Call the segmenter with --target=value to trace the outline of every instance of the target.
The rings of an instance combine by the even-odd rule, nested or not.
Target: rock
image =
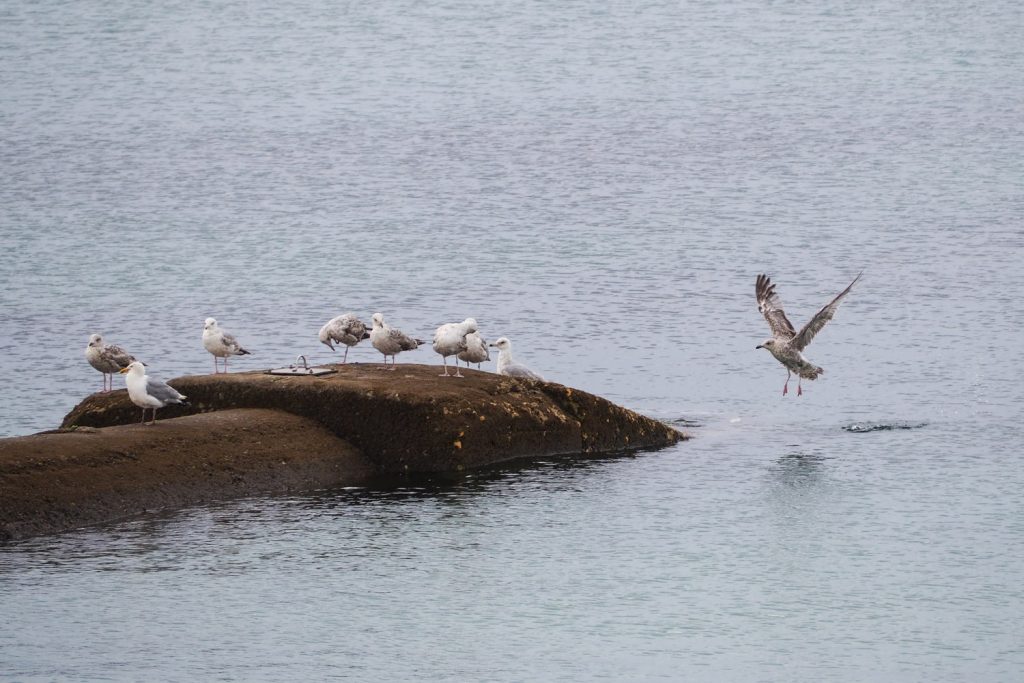
[[[293,491],[365,483],[375,478],[465,471],[523,457],[602,454],[670,445],[686,437],[675,429],[590,394],[549,382],[536,382],[465,369],[466,378],[442,378],[436,366],[401,364],[393,372],[376,365],[336,365],[337,373],[318,377],[277,376],[256,372],[181,377],[168,382],[188,397],[190,405],[161,408],[155,426],[138,425],[142,411],[130,402],[125,390],[89,396],[66,416],[59,431],[0,440],[0,541],[134,516],[144,510],[176,507],[258,492]]]
[[[90,524],[130,518],[148,511],[179,508],[223,499],[270,492],[307,491],[336,485],[366,483],[374,477],[374,467],[357,449],[312,420],[277,410],[246,409],[222,411],[167,420],[152,427],[137,425],[46,433],[0,440],[0,541],[56,532]]]

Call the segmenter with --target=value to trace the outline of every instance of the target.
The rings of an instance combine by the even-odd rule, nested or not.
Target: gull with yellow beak
[[[134,404],[142,408],[142,423],[145,423],[146,411],[151,408],[153,412],[152,420],[149,424],[155,424],[157,410],[169,404],[176,404],[187,405],[186,397],[167,384],[145,374],[145,367],[140,361],[134,361],[126,367],[120,370],[119,374],[126,374],[126,384],[129,397]]]

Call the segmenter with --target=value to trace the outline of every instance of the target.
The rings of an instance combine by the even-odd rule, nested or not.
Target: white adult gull
[[[337,342],[345,345],[345,352],[342,363],[346,363],[349,348],[356,345],[362,340],[370,337],[367,327],[354,313],[348,312],[331,319],[319,330],[319,338],[320,342],[335,350],[333,343]]]
[[[476,332],[478,326],[474,318],[468,318],[460,323],[448,323],[438,327],[433,338],[433,349],[442,356],[444,368],[442,376],[449,377],[446,362],[448,356],[456,355],[467,350],[467,335]],[[458,364],[456,359],[456,377],[462,377]]]
[[[103,393],[112,390],[113,380],[112,374],[118,373],[136,359],[121,347],[117,345],[112,345],[105,344],[100,334],[94,334],[90,336],[88,344],[85,350],[85,357],[92,366],[103,374]]]
[[[825,371],[812,363],[803,356],[802,351],[812,341],[815,336],[833,317],[843,297],[847,295],[862,275],[862,272],[843,291],[816,313],[798,333],[786,316],[779,298],[775,292],[775,286],[767,275],[761,274],[756,279],[755,292],[759,310],[763,314],[771,329],[772,337],[756,347],[758,349],[765,348],[781,363],[787,368],[787,378],[782,394],[788,394],[788,383],[793,372],[798,375],[798,396],[802,395],[801,379],[814,380]]]
[[[394,370],[395,357],[398,353],[415,349],[425,342],[421,340],[410,337],[404,333],[387,325],[382,314],[378,312],[372,316],[372,329],[370,335],[371,344],[384,355],[384,364],[387,369],[387,357],[392,356],[391,370]]]
[[[214,356],[215,374],[219,372],[217,357],[224,358],[224,373],[227,373],[228,357],[234,355],[251,355],[248,351],[241,346],[234,336],[222,330],[215,319],[211,317],[205,320],[202,340],[204,348]]]
[[[502,337],[489,345],[499,349],[499,356],[497,362],[497,373],[503,375],[544,381],[544,378],[539,374],[531,370],[526,366],[516,362],[512,359],[511,348],[511,342],[507,337]]]
[[[126,384],[130,400],[136,405],[142,408],[142,423],[145,423],[146,411],[151,408],[153,412],[152,421],[148,424],[154,424],[156,420],[156,410],[169,404],[178,404],[187,405],[186,397],[164,382],[148,376],[142,363],[138,361],[134,361],[119,371],[122,375],[126,373]]]
[[[476,363],[479,369],[479,364],[490,359],[487,342],[477,331],[466,335],[466,350],[461,352],[457,355],[457,359],[466,362],[468,367],[470,363]]]

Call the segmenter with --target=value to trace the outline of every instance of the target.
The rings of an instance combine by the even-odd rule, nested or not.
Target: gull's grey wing
[[[129,354],[121,347],[117,345],[109,345],[104,347],[100,354],[100,358],[105,361],[116,364],[120,368],[126,367],[132,362],[137,360]]]
[[[423,342],[412,338],[399,330],[393,328],[388,331],[389,339],[398,344],[403,351],[414,350]]]
[[[247,350],[242,347],[234,336],[225,332],[221,332],[221,341],[226,346],[239,354],[250,354]]]
[[[186,397],[172,387],[161,381],[147,376],[147,381],[146,390],[149,395],[164,403],[173,402],[178,402]]]
[[[544,378],[524,365],[517,363],[512,363],[504,367],[504,374],[508,376],[518,377],[544,381]]]
[[[793,337],[796,333],[792,324],[786,316],[779,298],[775,292],[775,286],[767,275],[762,274],[757,276],[755,292],[759,310],[765,318],[771,329],[773,336],[788,339]]]
[[[794,337],[791,345],[798,350],[802,350],[812,341],[815,336],[833,317],[843,297],[849,293],[854,285],[861,278],[862,272],[851,283],[830,302],[815,314],[811,319]]]

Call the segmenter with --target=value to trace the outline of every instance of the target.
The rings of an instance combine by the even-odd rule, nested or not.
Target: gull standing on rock
[[[499,349],[499,356],[497,362],[497,373],[501,375],[532,379],[541,381],[545,381],[543,377],[522,364],[516,362],[512,359],[511,348],[511,342],[507,337],[502,337],[489,345]]]
[[[480,363],[490,360],[490,357],[486,340],[477,332],[474,332],[466,335],[466,350],[461,352],[457,355],[457,359],[467,362],[467,368],[470,363],[476,363],[479,369]]]
[[[463,322],[444,324],[437,328],[433,340],[433,349],[442,356],[444,367],[444,372],[441,376],[450,376],[447,371],[446,360],[448,356],[456,355],[467,350],[467,335],[476,332],[477,324],[474,318],[467,318]],[[459,369],[458,360],[456,360],[456,377],[463,377]]]
[[[758,307],[770,326],[773,337],[758,345],[756,349],[766,348],[781,363],[787,368],[787,379],[782,392],[784,396],[788,393],[788,383],[793,372],[798,375],[798,396],[802,395],[801,379],[815,380],[824,370],[808,361],[801,352],[812,341],[815,336],[833,317],[843,297],[849,293],[861,276],[862,272],[841,292],[829,303],[819,310],[798,333],[786,316],[779,298],[775,292],[775,286],[767,275],[761,274],[756,279],[755,291]]]
[[[345,345],[345,352],[342,363],[347,363],[347,355],[349,348],[370,337],[365,324],[353,313],[344,313],[327,322],[319,331],[319,341],[335,350],[333,342],[337,342]]]
[[[135,361],[119,371],[122,375],[127,373],[126,382],[129,397],[134,404],[142,408],[142,423],[145,423],[146,411],[151,408],[153,412],[152,421],[148,424],[155,424],[156,416],[156,410],[169,404],[176,404],[187,405],[186,396],[181,394],[166,383],[150,377],[145,374],[145,368],[141,362]]]
[[[106,345],[100,334],[94,334],[90,336],[88,344],[85,350],[85,355],[90,365],[103,374],[103,393],[112,390],[113,380],[112,375],[121,371],[136,359],[121,347],[117,345]]]
[[[234,355],[250,355],[250,353],[240,345],[234,336],[221,330],[216,320],[212,317],[205,320],[202,342],[206,350],[214,355],[215,375],[219,370],[217,361],[218,357],[224,358],[224,373],[227,373],[228,357]]]
[[[387,357],[392,356],[391,370],[394,370],[395,356],[402,351],[413,350],[425,342],[421,340],[412,338],[399,330],[392,328],[385,323],[383,315],[379,312],[372,315],[372,330],[370,334],[371,345],[384,355],[384,364],[387,369]]]

